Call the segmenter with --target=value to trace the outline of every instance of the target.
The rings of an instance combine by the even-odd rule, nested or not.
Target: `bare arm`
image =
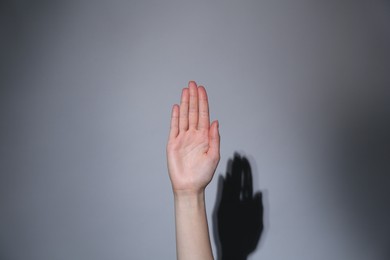
[[[205,205],[205,188],[211,180],[219,161],[220,155],[220,140],[218,126],[218,122],[214,121],[210,126],[209,112],[207,94],[203,86],[197,87],[196,82],[190,81],[187,89],[183,88],[180,106],[174,105],[172,111],[171,126],[167,148],[168,169],[174,194],[175,212],[177,257],[179,260],[198,259],[204,260],[213,258],[208,229]]]

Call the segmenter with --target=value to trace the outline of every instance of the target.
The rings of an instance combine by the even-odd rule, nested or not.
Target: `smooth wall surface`
[[[225,176],[228,160],[237,152],[248,157],[252,166],[254,191],[263,192],[264,228],[259,244],[249,259],[328,259],[389,260],[390,206],[389,148],[390,118],[390,1],[295,1],[267,0],[256,1],[1,1],[0,9],[0,260],[77,259],[175,259],[173,199],[166,168],[165,147],[168,132],[171,104],[179,102],[181,89],[192,79],[205,86],[208,91],[212,118],[220,121],[222,158],[213,181],[207,189],[207,205],[210,227],[212,231],[212,213],[216,203],[218,176]],[[216,242],[212,236],[213,248],[216,255]]]

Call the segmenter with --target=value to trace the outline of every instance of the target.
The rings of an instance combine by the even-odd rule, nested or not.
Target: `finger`
[[[203,86],[199,86],[198,90],[199,104],[199,114],[198,129],[201,129],[208,130],[210,126],[209,112],[208,101],[207,93],[204,87]]]
[[[249,162],[246,157],[243,157],[242,160],[243,172],[242,191],[243,197],[244,199],[248,199],[252,198],[253,192],[253,188],[252,177],[251,168]]]
[[[186,131],[188,128],[188,115],[189,97],[189,92],[188,88],[184,88],[182,92],[180,107],[179,112],[179,131]]]
[[[174,138],[178,135],[179,131],[179,107],[176,103],[172,108],[171,118],[170,131],[169,135],[169,139],[173,139]]]
[[[189,91],[189,97],[190,95],[189,102],[189,128],[196,129],[198,124],[198,92],[196,83],[194,81],[190,81],[188,85]]]
[[[211,126],[209,132],[209,148],[208,153],[215,162],[218,163],[220,158],[220,144],[219,125],[218,121],[214,121]]]

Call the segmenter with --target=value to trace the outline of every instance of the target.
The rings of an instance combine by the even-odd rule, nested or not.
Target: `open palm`
[[[201,86],[198,87],[195,82],[190,81],[188,87],[183,89],[182,93],[180,106],[174,105],[172,111],[170,132],[167,147],[167,155],[169,175],[172,183],[174,193],[183,192],[197,193],[203,191],[212,178],[220,158],[219,145],[220,141],[217,120],[210,125],[208,101],[206,90]]]

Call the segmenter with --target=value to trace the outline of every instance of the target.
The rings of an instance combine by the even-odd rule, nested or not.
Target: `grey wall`
[[[215,205],[218,175],[225,175],[228,160],[236,151],[249,157],[253,170],[255,191],[263,191],[265,229],[259,245],[249,259],[338,259],[373,260],[389,259],[390,205],[389,159],[390,1],[265,1],[176,1],[89,1],[2,1],[0,7],[0,259],[175,259],[173,200],[165,160],[165,148],[171,105],[179,101],[181,88],[191,79],[206,86],[211,104],[211,117],[220,121],[222,158],[213,181],[207,189],[207,206],[209,218]]]

